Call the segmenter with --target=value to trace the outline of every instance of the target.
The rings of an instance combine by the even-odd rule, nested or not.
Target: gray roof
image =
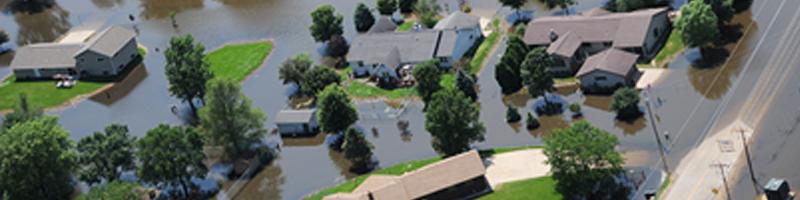
[[[467,14],[460,11],[457,11],[440,20],[434,27],[433,29],[439,30],[452,29],[471,28],[475,28],[480,27],[479,21],[480,17]]]
[[[11,63],[11,68],[16,69],[53,68],[70,68],[75,67],[76,62],[73,55],[80,50],[83,46],[82,44],[68,44],[46,43],[36,44],[20,47],[15,54],[15,56]]]
[[[391,50],[390,50],[388,54],[383,60],[381,63],[390,68],[394,68],[398,67],[401,63],[401,59],[399,49],[395,47]]]
[[[526,44],[533,45],[544,45],[552,43],[549,38],[550,30],[554,30],[559,35],[569,32],[581,37],[584,42],[613,42],[613,47],[638,47],[643,45],[648,32],[649,27],[653,17],[659,14],[666,12],[668,8],[655,8],[651,9],[645,9],[628,13],[617,13],[601,15],[584,15],[562,16],[541,17],[529,23],[526,29],[524,40]]]
[[[112,57],[130,41],[135,38],[135,33],[127,29],[121,27],[115,26],[111,26],[90,40],[86,46],[79,52],[75,56],[84,52],[88,50],[110,57]]]
[[[389,32],[393,32],[397,29],[397,24],[390,19],[390,17],[386,16],[380,16],[368,31],[367,33],[376,33]]]
[[[638,55],[614,48],[610,48],[597,54],[590,56],[584,63],[576,75],[577,76],[582,76],[596,70],[600,70],[625,77],[631,69],[634,68]]]
[[[439,36],[439,31],[426,30],[417,32],[392,32],[369,34],[363,34],[357,35],[353,40],[347,58],[350,61],[362,61],[368,64],[381,63],[385,57],[393,48],[397,48],[400,54],[400,59],[402,63],[408,63],[421,62],[433,58],[436,46]]]
[[[440,40],[436,53],[436,57],[447,57],[452,56],[453,53],[458,43],[457,44],[458,35],[456,30],[451,29],[449,30],[445,30],[441,31],[441,35]]]
[[[275,118],[275,123],[279,124],[282,123],[306,123],[311,122],[314,116],[316,109],[305,109],[301,110],[282,110],[278,113],[277,114]]]
[[[567,32],[558,37],[554,42],[550,44],[546,50],[548,54],[553,54],[565,57],[572,57],[577,50],[581,45],[582,41],[581,37],[576,34],[572,34],[571,32]]]

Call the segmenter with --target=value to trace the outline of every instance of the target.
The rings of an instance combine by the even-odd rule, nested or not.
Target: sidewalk
[[[724,187],[721,170],[724,170],[728,185],[733,185],[734,181],[731,174],[736,174],[735,170],[742,168],[742,159],[737,159],[744,155],[744,150],[741,137],[740,129],[743,129],[745,137],[749,139],[753,132],[751,128],[742,122],[737,121],[706,139],[695,149],[682,160],[680,165],[673,173],[674,180],[668,190],[659,199],[674,200],[699,199],[726,199],[726,188]]]
[[[493,188],[502,184],[508,182],[539,177],[547,175],[550,171],[550,167],[544,163],[547,157],[543,154],[541,149],[531,149],[529,150],[523,150],[499,154],[495,155],[486,161],[487,166],[485,176],[492,187]]]

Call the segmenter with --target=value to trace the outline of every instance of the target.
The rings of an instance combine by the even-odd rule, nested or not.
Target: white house
[[[107,77],[114,76],[125,70],[127,66],[139,56],[134,32],[124,28],[113,26],[95,34],[90,34],[77,42],[73,39],[65,40],[55,43],[45,43],[29,45],[19,48],[11,63],[11,67],[17,79],[48,79],[58,74],[71,75],[84,78],[89,77]]]
[[[275,122],[278,128],[278,132],[282,135],[313,135],[317,133],[319,127],[316,118],[316,109],[304,109],[302,110],[282,110],[277,114],[275,118]]]
[[[609,93],[620,87],[629,86],[634,86],[641,74],[636,65],[636,61],[639,56],[635,54],[614,48],[610,48],[597,54],[590,56],[580,69],[576,75],[580,81],[581,88],[584,92],[595,93]]]

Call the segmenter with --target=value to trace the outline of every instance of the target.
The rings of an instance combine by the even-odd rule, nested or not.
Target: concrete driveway
[[[528,150],[523,150],[499,154],[493,156],[485,161],[487,166],[486,171],[486,177],[492,187],[495,188],[503,183],[545,176],[550,172],[550,166],[545,164],[546,157],[543,153],[541,149],[532,149]]]

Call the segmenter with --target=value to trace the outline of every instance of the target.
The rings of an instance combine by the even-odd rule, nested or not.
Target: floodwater
[[[10,48],[31,43],[51,41],[71,28],[84,24],[96,23],[118,25],[138,30],[138,41],[150,50],[142,65],[131,72],[131,76],[108,92],[51,114],[59,115],[61,124],[72,133],[72,138],[77,140],[112,123],[127,124],[133,135],[140,136],[160,123],[183,124],[184,120],[169,111],[172,104],[187,109],[179,100],[169,96],[163,68],[165,61],[163,54],[155,49],[164,50],[171,36],[190,33],[210,50],[229,42],[265,39],[272,39],[276,46],[263,67],[243,83],[243,91],[253,100],[253,104],[272,117],[287,104],[287,94],[293,88],[281,84],[277,77],[277,68],[283,60],[296,54],[306,52],[318,59],[317,49],[320,45],[311,39],[308,28],[311,22],[308,13],[322,3],[332,3],[344,17],[345,37],[350,38],[355,34],[352,16],[357,1],[294,0],[94,0],[88,1],[58,0],[40,12],[32,14],[8,7],[10,0],[0,0],[4,12],[0,16],[0,27],[9,33],[13,42],[4,46]],[[757,25],[755,31],[742,37],[741,47],[733,53],[733,59],[725,65],[699,69],[690,65],[698,58],[690,51],[669,64],[669,70],[661,82],[653,86],[652,93],[663,101],[654,106],[660,130],[673,134],[669,163],[676,164],[696,141],[702,138],[702,130],[712,117],[722,98],[729,93],[732,84],[741,73],[741,57],[748,54],[759,35]],[[323,135],[311,138],[279,138],[271,134],[270,139],[281,141],[283,145],[278,159],[248,181],[241,193],[228,195],[236,199],[298,199],[311,192],[355,176],[348,171],[349,164],[341,154],[327,150]],[[425,130],[421,102],[400,102],[406,106],[399,110],[381,101],[364,101],[357,104],[360,115],[357,125],[367,130],[368,138],[375,146],[374,154],[382,167],[404,161],[436,156],[430,145],[430,135]],[[501,43],[498,52],[489,57],[489,63],[479,76],[481,113],[480,117],[486,127],[486,140],[475,145],[480,148],[541,144],[541,138],[555,128],[567,127],[574,120],[568,110],[562,115],[539,117],[542,127],[529,133],[522,124],[505,124],[505,105],[510,104],[519,108],[522,113],[531,111],[537,100],[522,95],[503,98],[494,79],[494,67],[505,46]],[[658,153],[649,119],[642,118],[631,122],[621,122],[614,119],[614,112],[609,112],[610,98],[599,96],[581,96],[570,89],[552,94],[563,102],[582,102],[584,119],[620,137],[620,150],[625,151],[628,166],[654,166]],[[472,0],[474,14],[491,17],[511,13],[509,9],[500,7],[495,0]],[[573,7],[570,13],[601,6],[604,0],[586,0]],[[535,16],[558,14],[559,10],[548,11],[537,3],[532,3],[524,8],[535,10]],[[11,54],[0,55],[0,75],[7,75]],[[749,25],[750,14],[746,13],[737,17],[737,21]],[[174,13],[179,28],[172,28],[169,15]],[[397,124],[406,120],[410,126],[402,131]],[[275,128],[271,118],[265,122],[267,128]],[[129,14],[137,17],[133,22],[128,19]]]

